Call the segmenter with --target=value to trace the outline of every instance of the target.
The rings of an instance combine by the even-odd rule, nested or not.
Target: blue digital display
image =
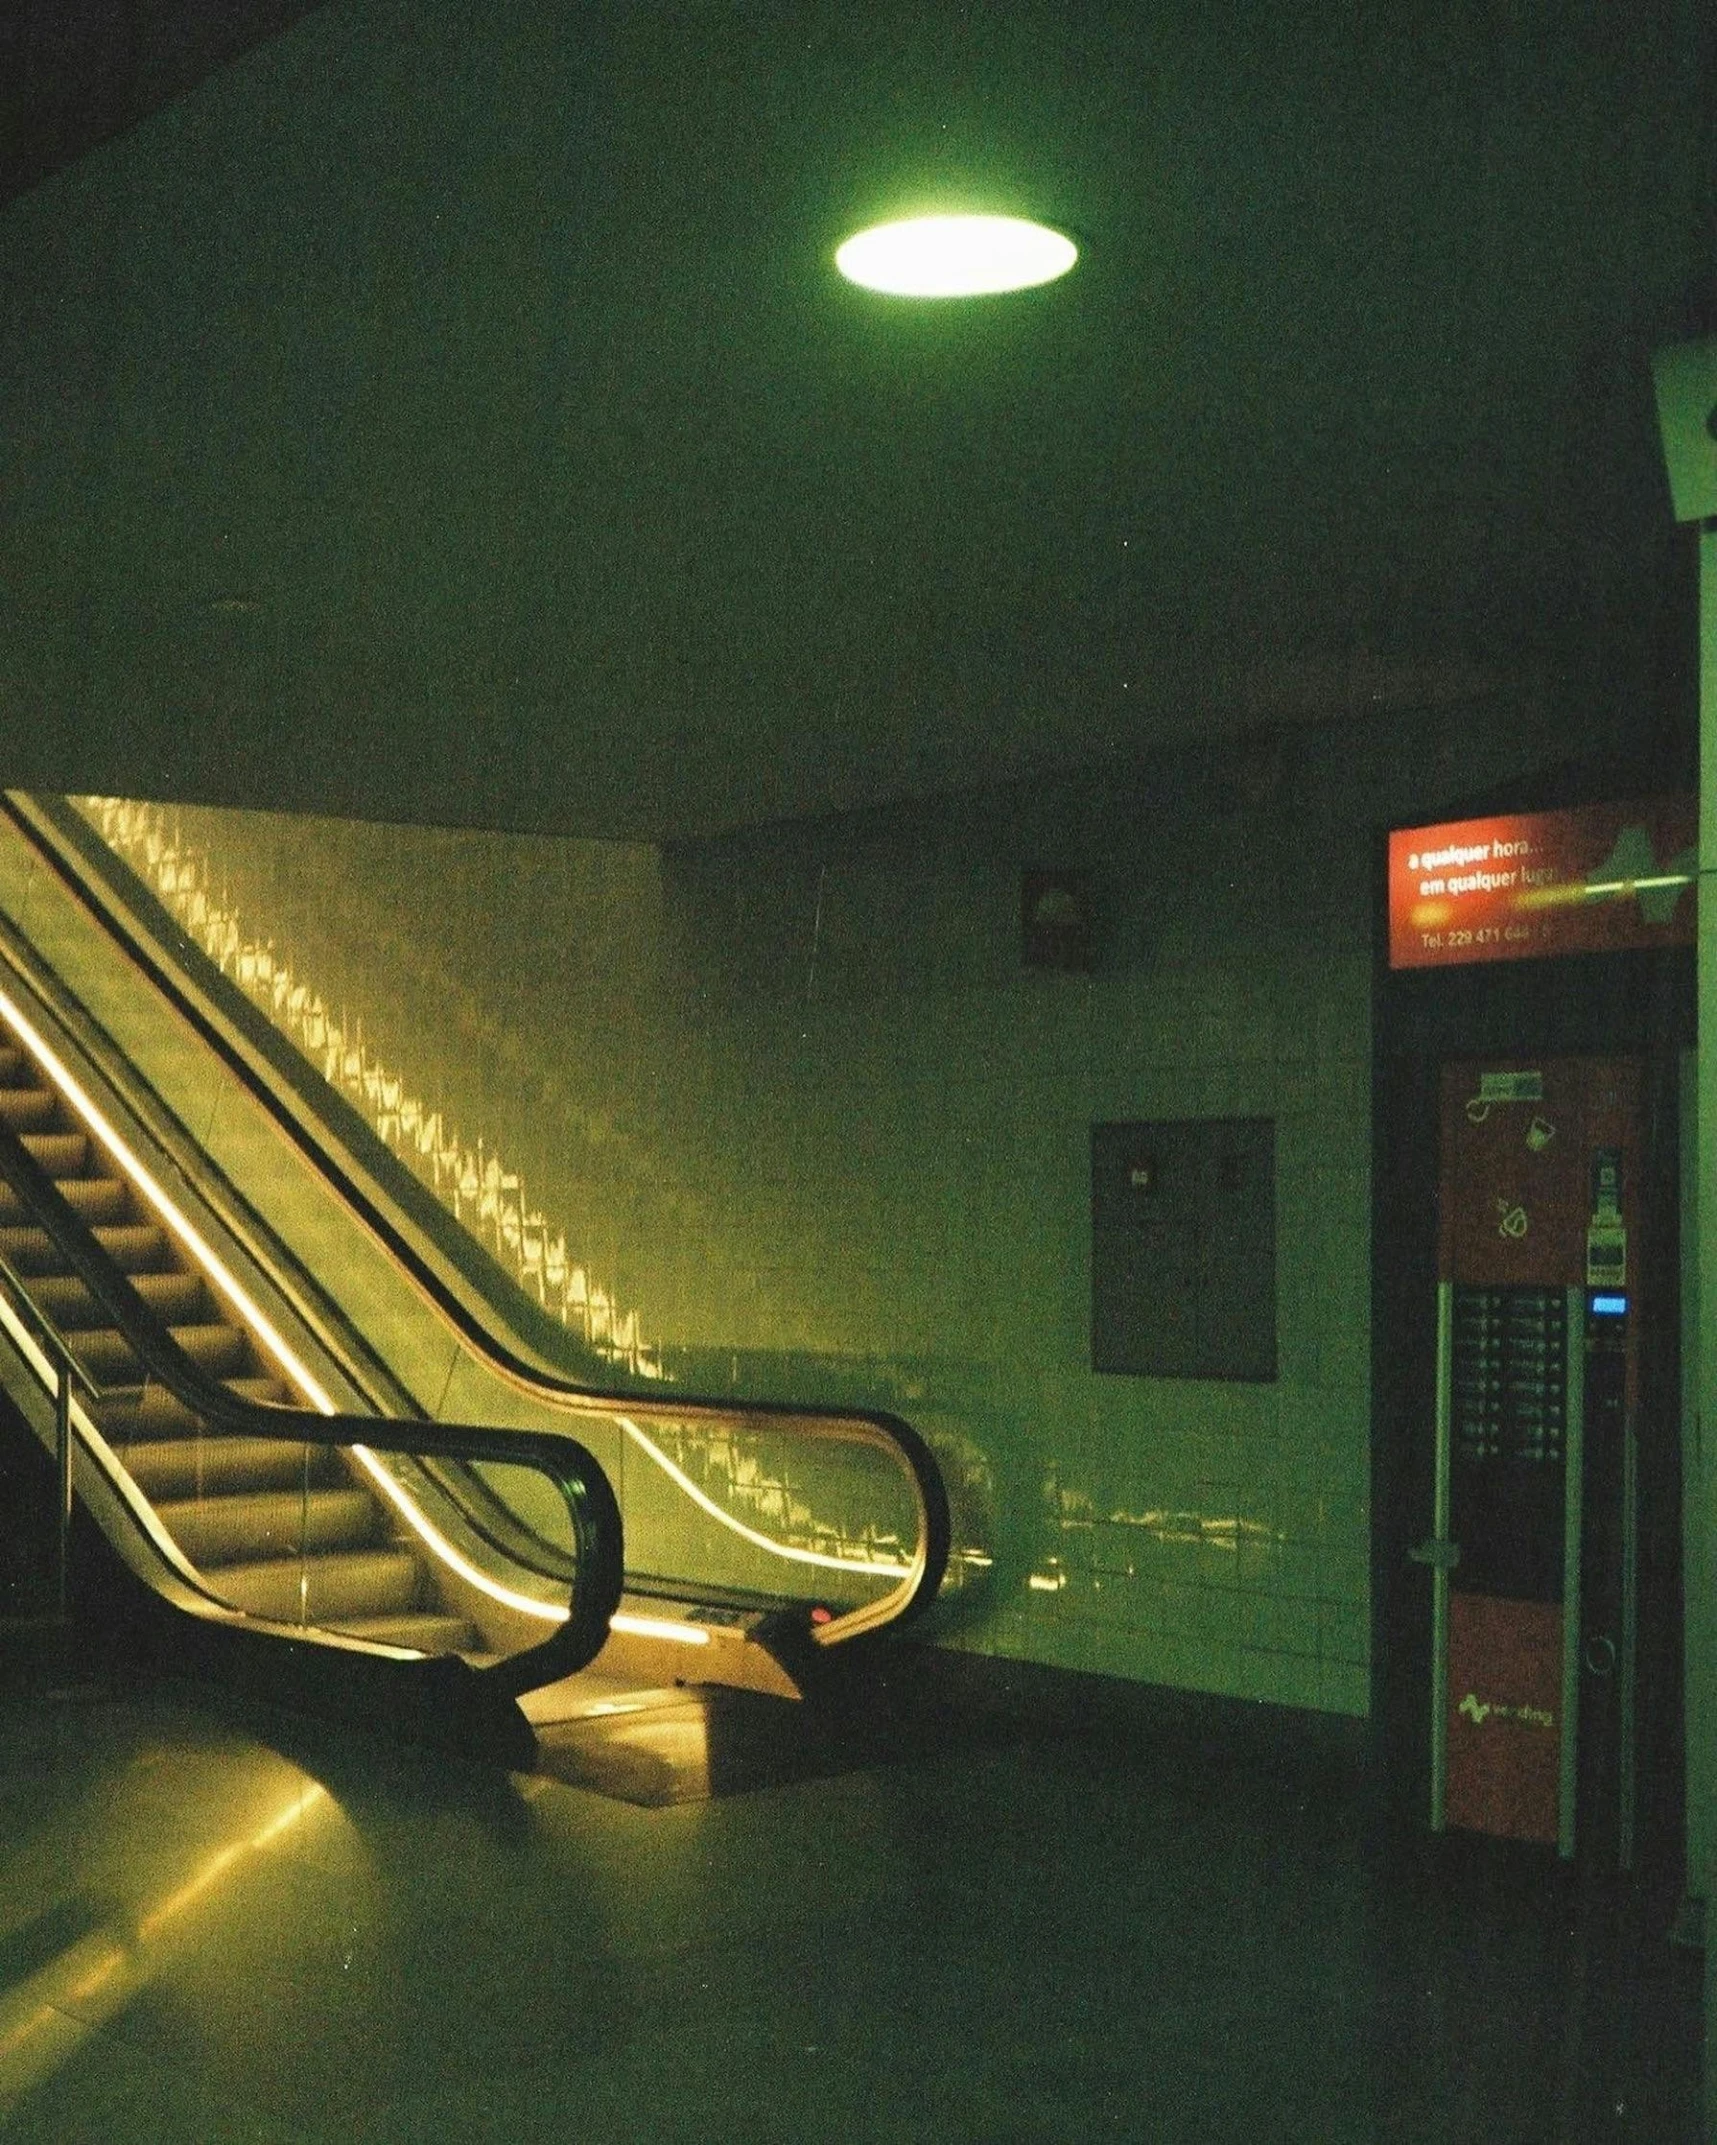
[[[1590,1310],[1593,1316],[1621,1317],[1626,1314],[1628,1303],[1626,1295],[1596,1294],[1590,1298]]]

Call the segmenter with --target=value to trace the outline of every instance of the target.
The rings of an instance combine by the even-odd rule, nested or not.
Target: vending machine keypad
[[[1455,1293],[1453,1425],[1459,1454],[1466,1462],[1558,1463],[1562,1459],[1566,1427],[1567,1334],[1565,1297],[1560,1290],[1460,1288]]]

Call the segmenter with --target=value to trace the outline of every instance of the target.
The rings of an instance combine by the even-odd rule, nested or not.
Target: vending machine
[[[1631,1867],[1633,1846],[1637,1584],[1637,1413],[1643,1127],[1641,1068],[1631,1060],[1472,1061],[1445,1066],[1441,1080],[1435,1466],[1431,1533],[1409,1553],[1432,1570],[1430,1827],[1529,1841]]]

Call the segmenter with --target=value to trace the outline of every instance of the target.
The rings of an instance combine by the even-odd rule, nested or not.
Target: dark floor
[[[1377,1845],[1341,1732],[1306,1742],[1260,1712],[1206,1731],[1196,1710],[1102,1706],[1074,1685],[1027,1677],[1000,1695],[972,1671],[902,1664],[844,1725],[718,1705],[705,1719],[707,1794],[630,1801],[540,1774],[512,1776],[256,1710],[191,1686],[88,1683],[0,1691],[0,2134],[21,2140],[186,2141],[747,2141],[1404,2140],[1628,2139],[1696,2145],[1697,1957],[1664,1943],[1654,1902],[1558,1879],[1540,1860],[1503,1851],[1408,1858]],[[699,1709],[680,1700],[666,1760],[694,1750]]]

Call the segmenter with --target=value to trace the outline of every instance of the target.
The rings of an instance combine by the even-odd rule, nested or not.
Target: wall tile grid
[[[1363,1475],[1367,1464],[1367,961],[1350,960],[1334,979],[1351,1001],[1358,978],[1361,1022],[1343,1031],[1346,1058],[1317,1055],[1314,984],[1331,989],[1330,965],[1279,987],[1262,948],[1261,974],[1212,957],[1189,924],[1179,964],[1083,979],[1033,976],[907,1002],[920,1049],[894,1053],[846,1018],[842,1048],[911,1115],[881,1214],[895,1262],[930,1245],[945,1261],[945,1309],[963,1295],[971,1309],[954,1326],[990,1356],[1025,1404],[1016,1422],[976,1424],[993,1449],[1013,1434],[1015,1496],[1031,1496],[1030,1471],[1041,1470],[1036,1551],[1010,1590],[1005,1557],[998,1592],[1015,1594],[955,1641],[1091,1669],[1356,1712],[1366,1707],[1368,1514],[1364,1494],[1342,1503],[1319,1493],[1326,1442]],[[1091,1377],[1088,1366],[1087,1126],[1094,1116],[1281,1113],[1285,1101],[1301,1105],[1282,1123],[1282,1234],[1300,1243],[1339,1226],[1342,1240],[1308,1261],[1298,1310],[1297,1445],[1286,1446],[1278,1390]],[[879,1006],[878,1023],[902,1018],[900,996]],[[948,1156],[967,1174],[963,1192],[947,1185]],[[1331,1312],[1355,1328],[1352,1343],[1330,1330]],[[886,1331],[868,1337],[879,1356],[889,1352]]]
[[[1017,867],[875,833],[813,870],[759,843],[654,879],[629,849],[614,864],[635,902],[601,901],[622,971],[612,975],[588,945],[568,963],[552,941],[521,952],[521,917],[537,907],[550,932],[568,929],[565,903],[518,898],[564,851],[584,898],[601,900],[604,845],[373,829],[386,852],[364,863],[353,830],[209,811],[185,815],[246,911],[313,939],[349,1001],[394,992],[384,1027],[408,1072],[496,1147],[531,1153],[530,1189],[569,1246],[636,1313],[668,1380],[780,1397],[892,1406],[919,1422],[946,1457],[967,1536],[995,1565],[944,1612],[944,1641],[1066,1666],[1338,1711],[1365,1710],[1368,1538],[1368,970],[1359,864],[1352,952],[1317,962],[1283,952],[1268,828],[1225,825],[1223,868],[1197,876],[1190,837],[1139,869],[1122,849],[1108,947],[1092,977],[1021,973],[1017,958]],[[1279,1384],[1243,1385],[1094,1376],[1089,1369],[1089,1124],[1095,1117],[1270,1114],[1278,1124]],[[426,979],[451,970],[458,978],[446,1021]],[[388,970],[362,951],[409,941],[412,956]],[[504,937],[513,951],[493,970],[487,948]]]

